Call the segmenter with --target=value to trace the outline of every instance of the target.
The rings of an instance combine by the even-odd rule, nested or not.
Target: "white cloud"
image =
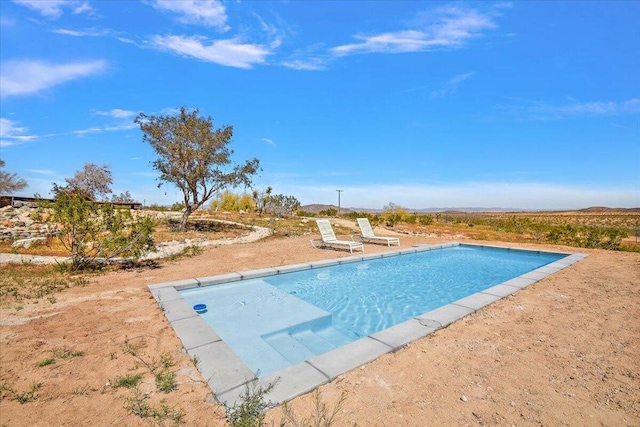
[[[120,124],[111,125],[103,126],[96,126],[78,130],[75,130],[65,134],[80,136],[90,134],[110,132],[124,131],[134,129],[138,127],[138,125],[132,122],[127,121],[127,122]],[[60,135],[65,135],[64,133]]]
[[[97,115],[110,117],[118,119],[126,119],[134,117],[139,113],[130,110],[116,109],[112,109],[107,111],[96,111],[95,114]]]
[[[447,81],[441,89],[436,90],[431,93],[432,97],[443,97],[455,93],[459,88],[463,82],[472,77],[477,73],[474,72],[470,72],[468,73],[460,74]]]
[[[227,17],[225,7],[220,1],[214,0],[156,0],[151,3],[156,9],[175,13],[181,16],[177,19],[181,22],[189,24],[197,24],[216,28],[225,31],[230,28],[226,25]]]
[[[333,48],[332,51],[337,55],[346,55],[360,53],[399,53],[420,51],[428,47],[431,42],[427,39],[427,35],[421,31],[409,30],[404,31],[390,32],[371,36],[357,35],[353,37],[362,42],[344,45]]]
[[[12,0],[16,3],[34,10],[43,16],[54,19],[59,17],[64,13],[64,9],[69,9],[74,14],[80,14],[84,13],[88,14],[92,14],[94,11],[86,1],[72,0]]]
[[[544,120],[563,119],[577,117],[593,117],[612,116],[628,114],[640,113],[640,99],[634,98],[622,102],[606,101],[594,101],[584,102],[572,99],[563,104],[550,104],[538,101],[515,100],[518,104],[500,107],[504,110],[520,115],[524,115],[526,118],[536,120]]]
[[[286,37],[287,33],[291,31],[286,26],[283,20],[278,17],[276,19],[279,25],[275,25],[267,22],[259,15],[257,13],[253,13],[253,16],[257,19],[260,24],[261,29],[263,33],[268,37],[269,43],[270,48],[275,49],[279,48],[282,45],[283,41]]]
[[[26,169],[26,171],[40,175],[53,176],[57,174],[55,172],[51,170],[35,169]]]
[[[0,118],[0,147],[6,147],[20,144],[31,141],[37,138],[35,135],[28,135],[28,129],[25,127],[18,126],[17,122],[4,118]]]
[[[326,59],[317,57],[319,58],[296,59],[288,60],[281,62],[281,65],[287,68],[303,71],[318,71],[326,69]]]
[[[290,69],[308,71],[317,71],[326,69],[328,61],[332,58],[326,55],[325,46],[320,44],[315,44],[298,50],[281,62],[281,65]]]
[[[366,53],[400,53],[425,51],[440,48],[459,48],[471,39],[482,36],[484,30],[492,29],[497,26],[493,20],[494,14],[480,12],[474,9],[468,9],[460,7],[440,8],[431,14],[426,15],[414,24],[415,28],[370,35],[356,35],[357,43],[347,44],[335,47],[330,51],[337,56]]]
[[[263,138],[260,140],[272,146],[275,146],[276,145],[274,141],[270,139],[267,138]]]
[[[249,44],[243,43],[236,39],[217,40],[210,42],[206,41],[203,37],[173,36],[156,36],[152,38],[152,43],[155,48],[162,50],[170,51],[179,55],[189,57],[208,62],[216,63],[222,65],[246,69],[250,68],[255,64],[263,63],[265,59],[271,52],[262,45]]]
[[[79,62],[63,64],[56,64],[33,60],[18,60],[6,62],[0,65],[0,85],[2,97],[33,94],[70,81],[104,72],[107,68],[107,62],[102,60],[98,60],[86,62]]]
[[[75,37],[96,37],[107,36],[111,35],[111,31],[107,29],[103,29],[89,28],[82,30],[74,30],[59,28],[61,29],[56,29],[52,30],[53,33]]]

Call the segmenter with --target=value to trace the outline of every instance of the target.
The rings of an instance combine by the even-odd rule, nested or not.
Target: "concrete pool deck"
[[[518,251],[561,254],[565,257],[525,274],[418,316],[389,328],[258,379],[256,385],[265,386],[277,380],[277,384],[266,398],[276,404],[308,392],[333,380],[340,375],[376,359],[383,354],[396,351],[411,342],[426,336],[488,305],[571,265],[587,256],[586,254],[536,250],[464,243],[469,246],[496,248]],[[371,259],[446,248],[461,245],[458,243],[437,245],[418,245],[411,248],[379,253],[358,255],[342,258],[183,280],[148,286],[150,291],[163,310],[187,352],[197,365],[217,399],[231,405],[243,394],[248,383],[256,379],[256,375],[234,352],[177,291],[181,290],[288,272]]]

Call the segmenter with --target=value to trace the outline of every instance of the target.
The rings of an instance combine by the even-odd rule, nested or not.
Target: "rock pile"
[[[36,209],[27,206],[23,206],[19,208],[15,208],[11,206],[6,206],[0,209],[0,241],[13,241],[22,239],[43,238],[54,235],[56,230],[55,224],[44,224],[34,220]]]

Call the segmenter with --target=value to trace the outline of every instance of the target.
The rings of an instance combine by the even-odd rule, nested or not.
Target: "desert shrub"
[[[128,190],[126,192],[118,194],[120,195],[113,194],[111,198],[111,202],[120,203],[134,203],[135,201]]]
[[[401,222],[408,224],[415,224],[417,223],[418,215],[414,213],[407,213],[401,215]]]
[[[432,225],[434,221],[433,217],[430,215],[419,215],[417,219],[419,224],[422,225],[426,226],[428,225]]]
[[[553,226],[551,230],[547,232],[545,237],[547,241],[553,243],[586,248],[597,248],[615,250],[619,250],[623,238],[627,237],[628,233],[623,230],[615,228],[605,228],[590,226],[561,225],[563,226]]]
[[[380,215],[366,212],[350,212],[342,216],[346,217],[344,218],[350,219],[355,221],[359,218],[367,218],[372,225],[377,225],[381,222],[381,218]]]
[[[161,212],[165,212],[171,210],[171,208],[166,206],[155,204],[157,203],[155,203],[145,206],[145,210],[157,211]]]
[[[238,204],[239,196],[235,194],[228,191],[224,191],[218,198],[218,199],[211,202],[211,206],[214,210],[231,211],[238,211]]]
[[[284,402],[282,409],[283,417],[279,425],[286,427],[305,427],[309,426],[322,427],[330,427],[335,423],[342,411],[343,406],[346,399],[346,393],[343,391],[332,409],[323,401],[320,391],[317,388],[314,394],[314,410],[312,415],[308,418],[302,418],[295,413],[288,402]]]
[[[387,226],[392,227],[403,220],[403,218],[407,218],[410,214],[404,208],[391,202],[383,207],[384,212],[383,215],[383,220]]]
[[[253,211],[256,209],[255,203],[253,199],[249,194],[245,193],[240,196],[240,197],[237,203],[237,205],[238,209],[246,212]]]
[[[157,389],[165,393],[169,393],[177,389],[177,374],[175,371],[171,371],[166,368],[160,371],[155,373],[155,381]]]
[[[274,388],[275,383],[271,383],[265,386],[258,386],[257,379],[245,384],[245,389],[243,393],[240,397],[240,401],[231,406],[224,404],[226,417],[232,427],[263,427],[265,415],[264,412],[269,405],[265,400],[266,395]]]
[[[126,399],[124,407],[128,412],[143,419],[149,420],[152,424],[150,425],[182,425],[185,413],[181,408],[170,407],[163,404],[158,407],[153,406],[148,402],[149,396],[136,393],[133,397]]]
[[[209,208],[212,211],[225,211],[229,212],[248,211],[252,211],[257,210],[257,206],[256,201],[253,197],[246,193],[239,195],[226,190],[210,203]]]
[[[319,216],[334,217],[337,215],[337,209],[331,208],[327,208],[329,209],[321,210],[318,213]]]
[[[347,212],[349,213],[342,214],[342,217],[346,219],[357,220],[355,219],[360,218],[364,216],[360,214],[362,213],[356,212]]]
[[[143,378],[143,373],[137,373],[135,374],[131,373],[124,376],[118,377],[113,383],[113,388],[120,388],[122,387],[130,389],[135,389],[138,384]]]
[[[57,224],[58,229],[57,236],[62,244],[71,254],[71,270],[80,270],[94,264],[99,260],[107,260],[122,256],[127,256],[136,259],[154,247],[152,236],[154,229],[154,225],[151,219],[143,216],[133,217],[129,209],[116,209],[111,203],[97,204],[83,197],[65,192],[60,192],[56,200],[48,206],[52,209],[52,214],[48,216],[47,221]],[[40,203],[41,210],[47,205]]]
[[[398,214],[394,213],[390,213],[385,216],[385,222],[386,226],[390,227],[394,227],[399,221],[400,223],[401,216]]]
[[[21,404],[23,404],[35,401],[38,397],[37,392],[41,387],[43,383],[37,382],[33,382],[27,390],[20,392],[16,390],[11,386],[4,384],[0,384],[0,398],[6,392]]]
[[[283,217],[291,215],[293,211],[294,211],[300,207],[299,201],[293,196],[289,196],[281,194],[277,194],[275,195],[271,195],[268,200],[264,209],[267,213],[278,216]]]
[[[174,202],[169,209],[170,211],[177,212],[183,211],[185,208],[185,204],[182,202]],[[164,210],[166,210],[165,208]]]
[[[379,225],[384,222],[384,217],[381,215],[379,214],[375,214],[370,217],[369,216],[369,220],[372,225],[375,226]]]

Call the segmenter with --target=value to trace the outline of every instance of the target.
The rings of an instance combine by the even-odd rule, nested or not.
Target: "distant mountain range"
[[[506,208],[463,207],[435,208],[429,208],[417,209],[405,208],[408,212],[425,213],[452,212],[465,212],[469,213],[474,212],[496,213],[511,212],[571,212],[594,213],[614,212],[635,213],[640,213],[640,208],[613,208],[596,206],[577,210],[554,210],[532,209]],[[334,205],[316,204],[310,204],[301,206],[301,210],[315,214],[321,211],[331,209],[337,210],[338,206]],[[384,209],[359,208],[349,207],[351,208],[340,207],[340,212],[343,214],[354,212],[382,213]]]

